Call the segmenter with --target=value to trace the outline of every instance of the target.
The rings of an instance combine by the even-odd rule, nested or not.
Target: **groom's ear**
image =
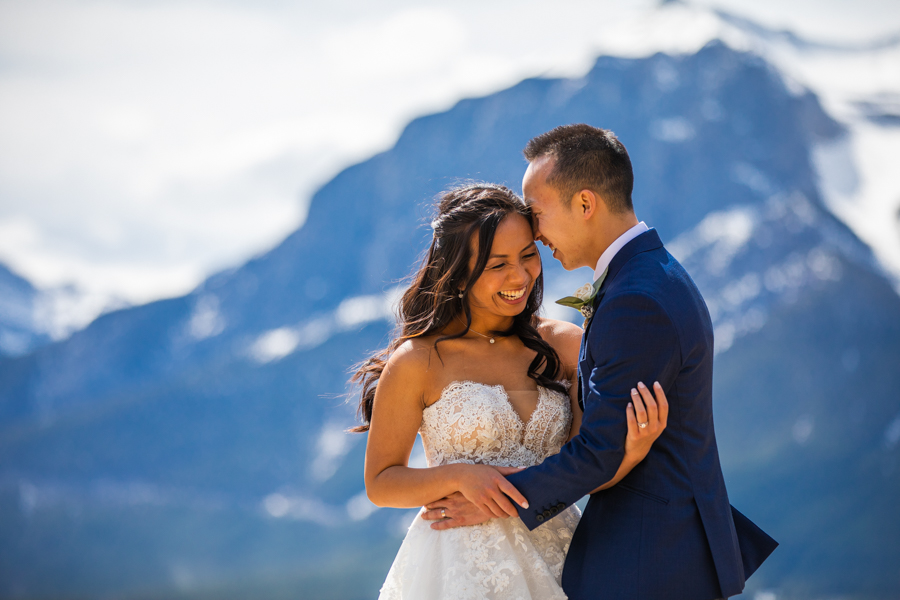
[[[602,200],[591,189],[583,189],[574,196],[573,204],[585,220],[590,219],[597,211]]]

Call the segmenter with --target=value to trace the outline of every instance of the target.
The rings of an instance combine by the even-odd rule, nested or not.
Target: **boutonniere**
[[[573,295],[556,300],[557,304],[570,307],[580,311],[585,318],[585,326],[593,313],[593,301],[597,294],[607,274],[608,268],[601,275],[593,284],[589,283],[585,284],[575,291]]]

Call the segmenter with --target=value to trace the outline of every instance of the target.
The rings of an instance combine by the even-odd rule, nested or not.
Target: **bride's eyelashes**
[[[493,265],[485,268],[485,270],[498,270],[508,265],[505,263],[498,263],[500,264]],[[523,259],[529,260],[538,256],[537,252],[531,252],[523,256]]]

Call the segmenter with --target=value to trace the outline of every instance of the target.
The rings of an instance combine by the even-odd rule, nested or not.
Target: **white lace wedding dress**
[[[572,507],[530,532],[519,518],[493,519],[482,524],[440,531],[430,529],[430,523],[417,516],[412,524],[381,589],[380,600],[565,600],[560,582],[565,556],[580,515],[578,508]],[[467,381],[453,383],[444,390],[439,400],[424,410],[420,433],[429,466],[457,463],[481,463],[499,466],[531,466],[558,452],[568,435],[572,418],[569,398],[562,393],[538,387],[538,405],[526,424],[514,410],[503,387]]]

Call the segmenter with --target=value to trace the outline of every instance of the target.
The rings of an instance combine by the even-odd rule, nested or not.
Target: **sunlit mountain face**
[[[363,493],[364,436],[345,434],[355,408],[343,398],[349,367],[386,343],[392,324],[392,303],[429,240],[433,195],[465,178],[492,181],[519,188],[525,164],[520,152],[528,139],[557,125],[582,121],[614,130],[629,149],[635,168],[635,208],[693,275],[706,299],[716,328],[715,415],[720,452],[732,502],[782,544],[748,584],[747,598],[895,598],[900,592],[900,521],[895,508],[900,485],[900,299],[866,244],[825,208],[813,162],[814,149],[843,139],[848,132],[824,112],[815,94],[787,86],[778,70],[754,55],[713,42],[695,54],[631,59],[604,57],[581,79],[535,79],[409,123],[394,148],[343,171],[315,194],[306,224],[269,253],[213,277],[188,296],[106,314],[67,340],[0,363],[0,596],[28,598],[114,596],[150,598],[372,598],[383,579],[413,513],[372,507]],[[552,300],[583,284],[589,272],[566,273],[545,253],[546,296]]]

